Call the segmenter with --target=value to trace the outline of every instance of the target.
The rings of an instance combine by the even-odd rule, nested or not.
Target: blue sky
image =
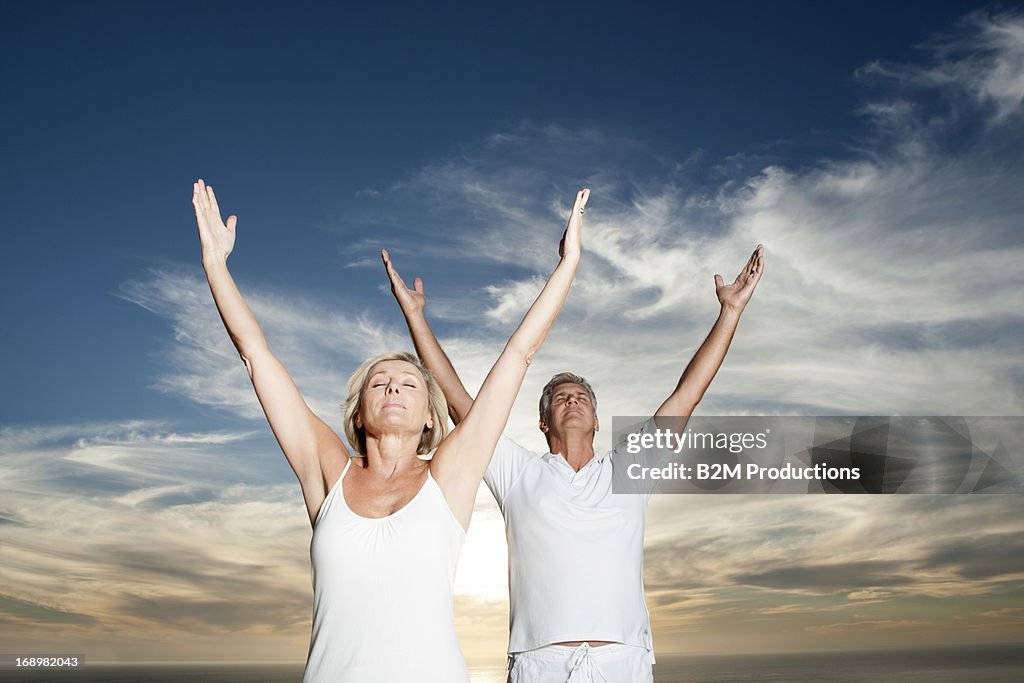
[[[368,283],[341,278],[334,248],[365,237],[364,226],[342,218],[364,188],[386,188],[424,165],[460,155],[463,147],[524,123],[599,128],[609,136],[635,137],[649,149],[621,170],[641,181],[700,151],[707,166],[738,154],[763,154],[784,145],[803,164],[821,147],[842,153],[845,139],[866,124],[855,112],[863,93],[853,71],[874,59],[903,61],[935,32],[948,30],[965,4],[863,4],[843,9],[809,3],[606,7],[545,3],[487,9],[481,5],[361,7],[246,3],[41,3],[6,5],[2,44],[8,100],[3,110],[8,246],[4,253],[5,311],[18,322],[19,334],[2,342],[17,391],[8,393],[1,408],[8,420],[48,420],[55,416],[93,418],[166,412],[166,406],[133,380],[98,398],[92,388],[110,382],[111,366],[147,376],[158,324],[108,294],[153,262],[195,263],[195,245],[182,238],[188,212],[173,188],[204,174],[242,218],[252,256],[275,261],[275,283],[334,291]],[[563,150],[561,162],[577,174],[560,179],[568,188],[587,177],[586,149]],[[240,274],[265,272],[253,257],[233,264]],[[451,230],[422,220],[411,230]]]
[[[431,319],[469,386],[478,383],[549,270],[573,191],[592,187],[581,270],[565,311],[529,375],[508,431],[538,450],[534,398],[552,372],[573,368],[595,382],[603,419],[652,410],[663,399],[714,318],[713,274],[733,276],[758,241],[767,244],[767,271],[702,413],[1021,415],[1024,411],[1022,332],[1024,19],[1018,6],[963,3],[669,3],[609,7],[546,3],[360,7],[247,3],[44,3],[7,4],[2,10],[4,230],[1,352],[6,390],[0,398],[0,533],[5,549],[0,627],[23,634],[25,645],[52,643],[54,629],[97,659],[215,659],[240,643],[272,659],[301,659],[308,639],[308,527],[295,481],[275,446],[202,280],[190,194],[196,176],[211,182],[225,211],[240,216],[231,270],[313,409],[335,426],[345,378],[370,353],[409,345],[376,255],[386,245],[404,276],[426,279]],[[672,652],[728,649],[731,636],[752,650],[777,648],[796,636],[809,648],[1022,639],[1020,498],[937,499],[656,500],[648,536],[648,582],[658,647]],[[501,652],[505,618],[503,536],[495,507],[481,495],[460,575],[460,624],[469,656]],[[763,526],[780,527],[777,540],[763,542]]]

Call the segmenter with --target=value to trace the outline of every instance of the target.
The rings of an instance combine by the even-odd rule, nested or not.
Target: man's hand
[[[730,308],[741,312],[748,302],[764,272],[764,244],[757,246],[741,272],[733,283],[726,285],[722,276],[718,274],[714,276],[716,287],[716,294],[723,308]]]
[[[559,255],[564,258],[567,254],[578,257],[581,251],[581,234],[584,212],[590,193],[589,189],[585,188],[578,191],[568,222],[567,226],[559,245]]]
[[[392,264],[387,251],[382,249],[381,255],[391,284],[391,290],[406,317],[417,314],[422,314],[426,304],[426,299],[422,279],[418,277],[414,278],[414,289],[410,290]]]
[[[690,416],[701,400],[719,369],[727,353],[742,312],[763,274],[763,245],[758,245],[741,272],[733,283],[726,285],[721,275],[715,274],[716,294],[721,304],[722,310],[708,335],[684,370],[674,391],[659,408],[654,416]]]

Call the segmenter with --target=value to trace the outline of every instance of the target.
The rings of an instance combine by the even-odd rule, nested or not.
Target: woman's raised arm
[[[202,262],[215,303],[230,337],[245,364],[258,398],[274,434],[285,456],[300,482],[312,524],[326,493],[322,464],[344,460],[348,453],[340,437],[309,409],[287,371],[270,350],[263,332],[252,312],[240,294],[227,267],[227,259],[234,247],[237,218],[232,214],[224,224],[213,189],[200,179],[194,185],[193,201],[202,249]]]
[[[561,259],[539,295],[509,340],[487,376],[467,414],[438,449],[431,464],[431,471],[445,495],[450,508],[463,526],[468,527],[477,490],[522,383],[529,365],[559,313],[566,298],[580,260],[583,213],[590,194],[588,188],[578,191],[559,249]]]

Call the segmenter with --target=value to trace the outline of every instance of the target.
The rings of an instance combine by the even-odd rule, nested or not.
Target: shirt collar
[[[554,461],[559,463],[573,473],[576,473],[569,464],[562,454],[554,454],[549,451],[541,457],[546,462],[550,462]],[[603,462],[607,455],[595,451],[594,456],[578,471],[582,472],[594,464]]]

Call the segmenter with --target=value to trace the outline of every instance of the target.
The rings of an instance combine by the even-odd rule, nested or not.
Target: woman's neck
[[[383,434],[378,437],[368,437],[366,443],[366,452],[367,468],[379,471],[387,478],[420,470],[427,466],[427,462],[416,456],[420,440],[419,435],[401,434]]]

